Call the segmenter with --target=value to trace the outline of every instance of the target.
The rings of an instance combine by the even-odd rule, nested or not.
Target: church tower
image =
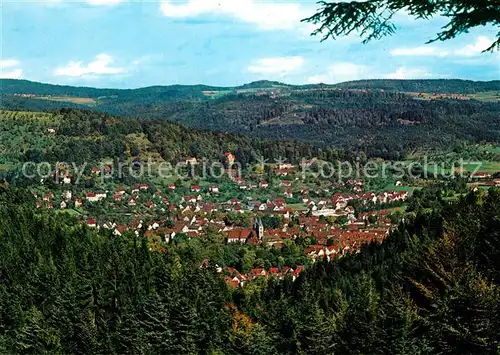
[[[264,227],[262,222],[260,218],[255,218],[254,225],[254,229],[257,234],[257,237],[260,239],[258,240],[262,240],[264,235]]]

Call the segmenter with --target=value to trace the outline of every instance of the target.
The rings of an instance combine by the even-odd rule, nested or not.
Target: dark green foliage
[[[438,100],[428,101],[414,99],[402,93],[378,92],[322,91],[293,92],[289,95],[270,100],[268,98],[249,96],[228,96],[203,104],[193,104],[178,111],[174,114],[163,117],[188,126],[236,132],[258,137],[276,139],[295,139],[322,147],[332,146],[356,152],[362,152],[369,156],[376,156],[393,159],[400,159],[410,152],[425,149],[436,149],[454,146],[463,142],[500,141],[500,128],[498,118],[498,105],[494,103],[483,103],[475,101]]]
[[[320,26],[312,35],[322,35],[322,40],[348,35],[354,31],[359,31],[364,43],[374,39],[379,39],[384,36],[393,34],[396,28],[392,20],[394,14],[404,10],[408,15],[418,19],[428,19],[435,16],[445,16],[449,21],[432,41],[452,39],[461,34],[466,33],[474,27],[490,25],[500,27],[500,7],[497,0],[462,1],[458,0],[444,1],[416,0],[372,0],[368,1],[332,2],[319,1],[320,7],[317,13],[308,18],[303,20]],[[482,49],[486,51],[493,51],[500,47],[500,31],[495,41],[487,48]]]
[[[495,91],[500,89],[500,81],[496,80],[488,81],[475,81],[455,79],[421,79],[399,80],[377,79],[359,80],[340,83],[334,86],[340,89],[353,89],[362,90],[367,89],[391,91],[404,92],[432,93],[447,94],[472,94],[478,92]]]
[[[183,243],[168,248],[166,253],[151,252],[145,239],[135,236],[117,237],[109,233],[91,231],[67,215],[35,214],[31,211],[32,196],[22,190],[2,187],[0,196],[0,352],[22,354],[42,353],[59,354],[158,354],[334,354],[495,354],[500,344],[499,229],[500,193],[493,189],[487,193],[471,193],[452,206],[437,199],[432,210],[414,213],[382,244],[367,245],[357,254],[344,257],[333,262],[320,261],[308,269],[293,283],[292,278],[260,280],[232,292],[227,289],[221,274],[199,266],[209,248],[221,248],[218,244]],[[258,252],[256,257],[265,259],[271,256]]]
[[[453,93],[458,94],[500,89],[499,81],[479,82],[456,80],[368,80],[334,85],[292,86],[269,82],[251,83],[245,90],[274,90],[280,94],[274,97],[247,92],[240,94],[230,88],[226,88],[228,93],[217,98],[203,97],[202,90],[206,87],[158,87],[133,90],[115,90],[112,96],[104,91],[92,109],[116,115],[129,116],[145,121],[142,131],[157,145],[160,153],[168,155],[190,154],[198,156],[206,151],[213,155],[216,146],[235,152],[244,164],[255,159],[255,154],[281,156],[294,161],[306,156],[315,155],[328,160],[345,159],[347,155],[330,148],[348,151],[362,156],[402,159],[410,152],[433,149],[450,149],[463,143],[498,142],[500,138],[499,108],[497,103],[472,100],[417,100],[403,92]],[[8,109],[38,110],[65,107],[83,107],[75,104],[7,95],[14,92],[31,92],[45,94],[52,86],[30,82],[5,80],[3,88],[2,106]],[[65,90],[70,94],[94,97],[96,89],[76,88],[55,86],[53,95]],[[211,135],[162,124],[163,119],[194,128],[223,132]],[[88,120],[74,125],[73,132],[81,128],[84,135],[91,126]],[[214,143],[207,151],[196,137],[203,136],[203,141]],[[242,134],[259,139],[249,139],[226,134],[227,132]],[[125,134],[117,127],[116,132],[102,131],[106,134]],[[288,140],[280,143],[261,142],[263,140]],[[138,125],[136,121],[129,129],[136,132]],[[194,100],[186,92],[201,96]],[[98,124],[98,127],[109,129],[110,125]],[[39,158],[35,151],[28,154]],[[301,145],[291,140],[308,143]]]
[[[85,162],[89,164],[96,162],[103,158],[113,159],[118,162],[133,159],[143,163],[148,163],[147,159],[151,157],[174,164],[186,157],[194,156],[200,159],[205,158],[212,161],[223,161],[225,152],[235,152],[239,161],[243,166],[255,162],[262,157],[273,160],[281,157],[291,161],[299,162],[302,157],[310,158],[314,157],[331,158],[339,155],[335,149],[324,149],[304,143],[288,140],[280,142],[227,133],[211,132],[185,128],[180,125],[157,119],[140,120],[129,118],[119,118],[97,111],[64,108],[50,111],[50,114],[37,112],[32,115],[46,115],[52,119],[51,123],[44,123],[28,116],[30,112],[8,112],[15,118],[4,117],[0,126],[5,142],[0,148],[2,155],[0,162],[39,162],[44,161],[53,162],[62,161],[79,165]],[[55,128],[57,132],[53,135],[47,134],[47,127]]]
[[[100,103],[113,103],[115,99],[122,103],[126,101],[148,101],[155,104],[164,101],[170,101],[189,100],[195,98],[208,100],[208,97],[203,95],[202,91],[215,91],[219,90],[230,91],[234,94],[238,90],[247,90],[270,89],[278,90],[295,89],[324,89],[328,88],[379,89],[407,92],[452,93],[472,93],[484,91],[499,90],[499,80],[494,80],[485,82],[455,79],[437,79],[403,80],[390,79],[368,80],[362,80],[331,85],[316,85],[312,84],[304,85],[291,85],[279,82],[262,80],[235,87],[216,87],[201,85],[183,85],[157,86],[134,89],[102,89],[87,87],[79,87],[45,84],[26,80],[8,79],[0,79],[3,95],[22,94],[35,94],[39,96],[49,95],[54,96],[80,97],[98,99]],[[63,103],[53,103],[59,108]],[[352,83],[358,83],[357,87],[351,87]],[[21,99],[18,101],[27,101]]]
[[[150,252],[144,240],[140,238],[128,240],[105,233],[98,235],[66,216],[41,215],[35,216],[24,203],[12,204],[13,199],[29,199],[28,195],[3,190],[0,194],[0,232],[1,242],[0,281],[0,353],[94,354],[98,353],[117,354],[155,354],[165,352],[176,354],[192,354],[222,347],[224,335],[230,321],[228,313],[224,311],[224,304],[230,300],[223,279],[214,276],[213,271],[176,265],[168,256]]]

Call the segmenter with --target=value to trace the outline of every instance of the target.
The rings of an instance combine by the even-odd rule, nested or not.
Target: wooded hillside
[[[333,148],[344,149],[371,157],[381,157],[389,159],[403,159],[410,153],[429,150],[449,149],[467,143],[500,142],[500,109],[497,101],[476,101],[477,93],[498,87],[498,82],[474,82],[455,80],[411,80],[407,81],[383,80],[363,81],[340,84],[336,87],[349,87],[347,91],[328,86],[311,86],[295,87],[275,82],[257,82],[237,88],[221,88],[198,86],[153,87],[134,90],[112,90],[66,87],[11,80],[6,80],[3,91],[2,106],[7,109],[36,110],[58,109],[62,107],[79,108],[83,107],[124,117],[165,120],[174,122],[193,128],[242,134],[261,139],[300,141],[321,148]],[[86,105],[79,104],[75,97],[57,96],[65,94],[90,100]],[[427,92],[454,92],[438,96],[428,96]],[[463,96],[463,92],[476,93],[472,96]],[[491,91],[486,97],[492,98],[496,95]],[[32,92],[22,96],[19,92]],[[411,95],[402,91],[412,91]]]
[[[96,232],[78,224],[68,215],[32,211],[30,193],[0,187],[0,352],[24,354],[39,353],[64,354],[98,353],[121,354],[153,354],[167,352],[173,354],[348,354],[459,354],[495,354],[499,349],[500,307],[500,193],[492,189],[487,196],[482,193],[471,194],[452,206],[432,192],[422,195],[412,216],[382,244],[363,247],[360,253],[331,262],[320,262],[303,272],[297,280],[264,279],[243,289],[229,290],[213,265],[224,260],[216,243],[203,245],[191,242],[169,248],[163,253],[150,251],[142,235],[115,236],[106,231]]]

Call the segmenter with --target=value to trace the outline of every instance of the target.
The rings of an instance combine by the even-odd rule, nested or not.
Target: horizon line
[[[248,85],[261,82],[274,83],[277,85],[284,85],[290,87],[313,86],[334,86],[349,83],[353,83],[365,81],[392,81],[396,82],[427,81],[458,81],[482,83],[500,82],[500,79],[486,80],[476,80],[456,78],[424,78],[402,79],[380,78],[368,79],[370,78],[345,81],[332,84],[328,83],[314,83],[294,84],[290,84],[273,80],[264,79],[248,82],[240,85],[228,86],[220,86],[200,83],[196,84],[162,84],[136,87],[132,88],[100,87],[81,85],[57,84],[32,80],[21,78],[23,79],[9,78],[0,78],[0,82],[9,81],[28,82],[38,84],[56,86],[79,88],[84,88],[100,90],[136,90],[160,87],[169,87],[182,86],[187,87],[204,86],[213,88],[230,89],[239,88]],[[0,91],[2,91],[4,87],[0,87]]]

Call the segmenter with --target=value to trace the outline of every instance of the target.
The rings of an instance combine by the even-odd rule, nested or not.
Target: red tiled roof
[[[235,228],[237,229],[230,230],[226,232],[228,239],[241,239],[239,240],[245,239],[245,240],[250,237],[254,234],[254,231],[250,228]]]

